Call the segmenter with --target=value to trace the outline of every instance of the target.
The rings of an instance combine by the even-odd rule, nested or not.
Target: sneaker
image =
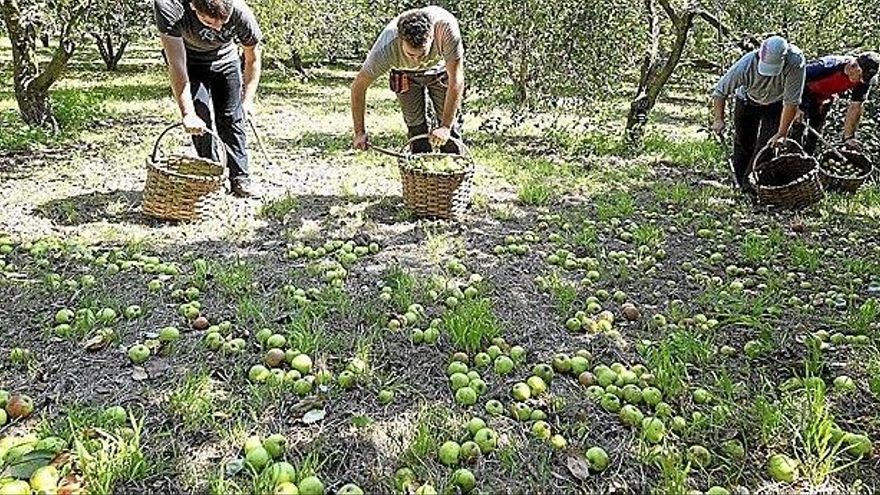
[[[234,196],[242,198],[251,198],[258,199],[262,197],[262,196],[258,189],[251,181],[248,176],[244,175],[231,178],[231,191]]]

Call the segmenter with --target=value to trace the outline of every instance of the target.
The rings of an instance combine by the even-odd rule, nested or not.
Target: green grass
[[[868,387],[875,400],[880,401],[880,350],[875,349],[870,352],[868,357],[864,360],[868,378]]]
[[[748,425],[756,425],[759,437],[763,445],[769,445],[776,437],[783,427],[785,414],[779,403],[762,394],[755,397],[751,404],[745,408],[745,415]]]
[[[56,145],[73,139],[90,124],[109,115],[107,107],[99,96],[88,92],[72,90],[53,90],[50,97],[53,112],[60,127],[60,132],[54,133],[42,128],[27,125],[21,119],[17,111],[0,112],[0,150],[18,150],[29,149],[36,145]]]
[[[236,321],[244,324],[246,323],[264,327],[275,313],[269,304],[269,300],[257,295],[246,294],[241,296],[236,303]]]
[[[686,390],[688,378],[688,368],[693,365],[701,366],[706,364],[713,356],[711,343],[704,336],[685,330],[679,330],[669,334],[654,345],[639,345],[639,351],[645,359],[647,366],[653,371],[657,381],[657,386],[668,395],[674,397]]]
[[[724,150],[715,141],[707,139],[690,139],[674,138],[664,135],[652,133],[644,137],[643,148],[644,152],[660,154],[664,160],[674,163],[675,165],[689,168],[711,166],[724,161]]]
[[[439,446],[449,439],[457,437],[450,430],[449,426],[452,420],[452,411],[444,407],[430,407],[424,406],[419,411],[414,428],[415,434],[406,451],[405,457],[411,462],[422,464],[436,458]]]
[[[289,215],[298,211],[300,207],[300,199],[296,196],[288,193],[283,196],[263,204],[259,213],[261,217],[281,222]]]
[[[606,222],[613,218],[622,219],[630,218],[635,210],[635,200],[630,194],[624,191],[613,191],[599,197],[596,201],[597,218],[601,221]]]
[[[228,296],[240,296],[252,292],[255,279],[255,274],[258,268],[251,263],[242,260],[238,260],[230,263],[226,263],[214,262],[210,270],[218,287]]]
[[[876,298],[871,298],[857,308],[852,308],[847,318],[847,327],[852,334],[863,335],[868,335],[871,329],[871,325],[875,322],[879,321],[880,313],[880,303]]]
[[[408,273],[398,266],[393,266],[384,277],[386,286],[391,287],[392,291],[392,300],[396,308],[401,311],[405,311],[409,306],[415,302],[416,280],[412,275]]]
[[[564,318],[567,318],[573,315],[578,297],[577,287],[571,282],[567,280],[561,275],[559,270],[554,270],[546,279],[546,287],[549,292],[554,304],[557,314]]]
[[[519,186],[517,196],[520,202],[529,206],[546,206],[555,196],[555,189],[553,185],[541,179],[535,178],[531,178]]]
[[[170,392],[168,399],[168,409],[172,416],[176,417],[187,431],[195,431],[214,425],[215,400],[224,396],[223,390],[218,390],[217,385],[210,377],[206,371],[201,370],[188,373],[181,383]]]
[[[663,229],[657,226],[648,224],[640,224],[633,230],[633,239],[637,246],[644,246],[652,248],[658,248],[663,244],[665,237]]]
[[[341,343],[337,335],[327,330],[324,320],[311,309],[308,308],[296,315],[292,321],[286,326],[288,343],[291,348],[311,355],[317,352],[326,352],[338,349]]]
[[[471,353],[476,352],[494,338],[500,335],[502,331],[501,323],[493,313],[491,300],[486,298],[479,299],[466,299],[462,301],[453,309],[446,312],[442,317],[443,327],[450,338],[454,347]]]
[[[790,246],[790,260],[793,267],[803,270],[809,273],[815,273],[817,269],[821,266],[821,251],[818,247],[814,247],[802,241],[793,241]]]
[[[749,232],[745,234],[740,250],[744,260],[753,265],[758,265],[767,263],[775,259],[779,251],[779,248],[783,240],[782,234],[777,230],[773,230],[770,235],[766,235]]]
[[[129,412],[130,431],[114,428],[100,420],[100,411],[86,409],[77,409],[68,413],[68,433],[72,438],[75,454],[84,477],[89,482],[89,493],[102,494],[111,494],[118,483],[142,480],[152,472],[152,465],[143,450],[141,443],[143,428],[143,419],[139,419]]]

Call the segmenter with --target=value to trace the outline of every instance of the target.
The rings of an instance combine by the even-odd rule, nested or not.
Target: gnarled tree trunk
[[[38,64],[37,53],[37,38],[35,30],[29,28],[17,0],[0,0],[0,8],[12,46],[14,91],[22,119],[31,125],[57,130],[58,124],[53,114],[49,98],[49,88],[61,75],[74,51],[75,47],[69,36],[70,25],[62,27],[59,45],[47,66],[41,70]]]
[[[626,126],[626,137],[632,143],[639,143],[643,137],[644,127],[662,91],[682,59],[691,30],[697,17],[703,18],[726,37],[730,32],[719,20],[692,4],[681,12],[676,11],[667,0],[644,0],[651,41],[642,66],[638,88],[635,96],[630,105]],[[673,39],[665,58],[661,56],[661,40],[660,17],[657,8],[658,3],[669,18],[672,26]]]
[[[125,39],[121,39],[118,44],[115,43],[110,33],[90,32],[91,36],[95,39],[96,45],[108,71],[115,71],[118,67],[118,65],[123,56],[128,45],[129,41]]]

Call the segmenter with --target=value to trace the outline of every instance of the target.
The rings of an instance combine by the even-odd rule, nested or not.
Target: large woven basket
[[[472,182],[474,170],[474,162],[466,146],[459,140],[452,138],[463,154],[436,153],[420,154],[408,154],[409,143],[428,136],[423,135],[412,138],[403,149],[404,156],[400,157],[398,162],[402,183],[404,205],[417,217],[448,219],[458,219],[466,210],[472,200]],[[450,157],[464,166],[460,170],[446,172],[428,171],[419,166],[419,160],[439,159]]]
[[[818,201],[825,195],[818,177],[818,164],[816,159],[805,153],[798,143],[788,140],[782,150],[768,144],[756,154],[749,179],[754,187],[759,204],[789,208],[802,208]]]
[[[873,164],[866,155],[852,150],[840,149],[839,154],[843,156],[851,167],[856,170],[856,174],[843,174],[838,163],[842,161],[840,156],[832,150],[827,151],[820,157],[818,171],[820,180],[825,190],[852,193],[856,192],[871,175],[873,171]]]
[[[161,139],[171,130],[183,124],[174,124],[163,131],[157,139],[151,155],[147,159],[147,176],[143,196],[142,210],[145,215],[164,220],[187,221],[197,220],[202,217],[209,198],[223,188],[226,179],[227,169],[225,165],[227,160],[227,150],[224,144],[221,148],[221,162],[179,154],[160,157],[158,152]],[[208,130],[218,142],[223,142],[214,132]]]

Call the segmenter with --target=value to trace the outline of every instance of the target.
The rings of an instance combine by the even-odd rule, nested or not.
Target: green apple
[[[137,364],[142,364],[149,358],[150,354],[150,349],[146,346],[142,344],[136,344],[129,348],[128,352],[128,356],[132,363]]]
[[[292,482],[283,482],[276,485],[273,495],[299,495],[299,491],[296,485]]]
[[[510,348],[509,355],[513,361],[517,364],[521,363],[525,360],[526,350],[522,346],[516,345]]]
[[[476,487],[476,480],[474,474],[469,470],[461,468],[455,471],[452,477],[454,484],[458,486],[463,493],[469,493]]]
[[[460,455],[461,448],[458,443],[451,441],[447,441],[439,448],[438,456],[441,463],[448,466],[453,466],[458,464]]]
[[[531,392],[531,395],[536,397],[546,392],[548,387],[542,378],[533,375],[527,379],[527,384]]]
[[[474,405],[477,401],[477,394],[473,389],[468,386],[456,390],[455,394],[455,398],[456,402],[462,405],[466,406],[470,406]]]
[[[324,485],[322,481],[315,476],[310,476],[302,479],[299,483],[298,487],[300,495],[324,495]]]
[[[468,365],[460,361],[452,361],[447,368],[447,375],[450,376],[457,373],[464,374],[466,375],[468,372]]]
[[[286,346],[287,342],[286,338],[282,335],[278,334],[272,334],[266,339],[265,346],[269,348],[278,348],[282,349]]]
[[[535,365],[532,371],[534,375],[540,377],[546,384],[550,384],[554,376],[554,372],[550,365],[544,363],[540,363]]]
[[[509,373],[513,370],[514,366],[513,360],[509,356],[501,355],[495,358],[494,365],[494,369],[497,374],[501,375],[505,375]]]
[[[481,450],[479,446],[476,442],[472,441],[466,441],[461,445],[459,457],[462,462],[468,463],[476,461],[479,456],[480,456]]]
[[[491,416],[499,416],[504,414],[504,407],[502,403],[497,400],[493,399],[486,402],[485,407],[486,412]]]
[[[165,343],[172,343],[177,341],[180,337],[180,332],[177,328],[172,326],[168,326],[161,329],[159,332],[158,341]]]
[[[519,382],[513,386],[511,394],[515,400],[519,401],[523,401],[528,400],[531,396],[531,390],[529,386],[525,383]]]
[[[495,431],[489,428],[481,428],[474,436],[474,440],[480,448],[481,452],[484,454],[488,454],[494,451],[497,446],[498,437]]]
[[[608,466],[610,462],[609,457],[605,450],[597,446],[595,446],[588,449],[585,453],[585,457],[591,470],[598,472],[605,470]]]
[[[246,453],[246,460],[249,465],[253,467],[256,472],[259,473],[266,467],[270,460],[270,455],[264,447],[259,446]]]
[[[540,420],[533,423],[532,428],[532,432],[536,438],[543,440],[548,440],[552,435],[551,427],[546,421]]]
[[[280,434],[273,434],[266,438],[263,444],[264,447],[267,451],[272,459],[279,459],[284,454],[286,442],[286,438]]]
[[[311,359],[308,355],[304,354],[298,354],[291,362],[291,367],[296,370],[300,372],[301,374],[306,375],[311,372],[312,366],[313,364]]]
[[[348,483],[337,490],[336,495],[364,495],[364,491],[357,485],[352,483]]]
[[[467,423],[466,427],[470,435],[473,436],[480,430],[487,427],[486,423],[483,419],[478,417],[474,417]]]
[[[385,405],[389,404],[393,401],[394,397],[394,393],[392,390],[384,389],[379,392],[378,397],[378,401],[381,405]]]
[[[555,355],[552,361],[553,368],[557,373],[561,373],[563,374],[571,372],[571,360],[568,354],[560,353]]]
[[[357,379],[355,374],[349,370],[343,370],[337,377],[337,384],[344,389],[348,390],[354,387]]]
[[[653,417],[645,417],[642,423],[642,432],[645,439],[651,443],[659,443],[665,437],[665,426],[661,419]]]

